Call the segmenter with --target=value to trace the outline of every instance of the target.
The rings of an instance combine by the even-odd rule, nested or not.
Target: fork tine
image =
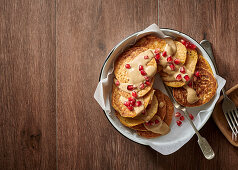
[[[231,112],[228,112],[228,115],[231,121],[234,128],[236,132],[236,135],[238,133],[237,129],[231,115]]]
[[[238,124],[236,114],[236,112],[238,111],[234,110],[230,112],[232,112],[233,119],[234,119],[236,124],[235,124],[237,128],[238,126]]]
[[[224,114],[229,125],[231,129],[233,134],[235,134],[235,132],[228,117],[226,112],[225,114]]]

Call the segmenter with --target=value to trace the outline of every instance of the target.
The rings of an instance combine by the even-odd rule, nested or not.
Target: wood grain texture
[[[59,0],[57,3],[57,98],[57,125],[58,169],[133,169],[136,167],[152,169],[156,164],[157,154],[149,148],[136,144],[123,137],[113,128],[104,115],[102,110],[93,97],[98,81],[100,70],[107,55],[113,47],[124,38],[133,33],[144,28],[149,25],[157,21],[157,1],[145,1],[141,0],[121,1],[113,1],[109,0],[103,1],[98,1],[88,0],[82,1],[74,0],[70,1],[66,0]]]
[[[56,96],[55,85],[55,7],[54,1],[40,0],[25,0],[24,2],[16,0],[0,0],[0,7],[0,91],[1,95],[0,100],[0,169],[56,169],[56,142],[55,144],[56,135],[55,131],[56,127],[56,122],[55,115],[56,111],[55,100]]]
[[[199,42],[203,39],[204,32],[207,34],[207,39],[212,42],[215,56],[221,76],[227,80],[226,88],[228,89],[238,83],[237,75],[237,66],[238,62],[237,57],[237,51],[235,47],[238,45],[236,37],[238,36],[238,23],[233,21],[237,20],[237,14],[238,5],[235,0],[231,1],[209,1],[201,0],[197,1],[183,0],[168,1],[164,0],[159,0],[159,23],[160,27],[165,27],[175,29],[183,32],[194,38]],[[195,137],[175,154],[168,156],[168,160],[170,160],[171,167],[179,169],[186,167],[185,169],[235,169],[238,165],[237,160],[238,156],[238,152],[223,136],[212,120],[209,120],[200,132],[210,143],[216,154],[215,158],[210,161],[205,160],[202,155],[198,146]],[[188,161],[189,165],[185,165]]]

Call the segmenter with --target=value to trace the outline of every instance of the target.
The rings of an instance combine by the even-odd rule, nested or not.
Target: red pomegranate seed
[[[149,86],[152,84],[148,81],[146,81],[145,84]]]
[[[184,78],[186,81],[189,81],[190,79],[191,78],[187,75],[185,75]]]
[[[127,90],[133,91],[132,90],[134,89],[133,85],[129,85],[127,86]]]
[[[146,86],[142,83],[139,87],[140,89],[144,89],[145,87]]]
[[[117,80],[115,84],[117,85],[115,86],[119,86],[120,84],[121,83]]]
[[[126,64],[125,66],[128,70],[129,69],[131,68],[130,64]]]
[[[135,106],[136,102],[137,101],[133,100],[131,102],[130,100],[130,105],[133,106]]]
[[[148,127],[150,124],[150,122],[145,122],[145,123]]]
[[[155,59],[158,60],[160,59],[160,54],[158,54],[160,53],[156,54]]]
[[[190,43],[188,42],[186,42],[185,47],[188,48],[189,48]]]
[[[173,60],[171,56],[170,55],[167,59],[167,62],[172,62]]]
[[[130,102],[129,101],[125,101],[124,104],[124,105],[128,107],[129,105],[130,107]]]
[[[145,76],[144,75],[145,80],[149,81],[149,77]]]
[[[192,82],[189,82],[188,85],[190,87],[192,87]]]
[[[184,67],[181,67],[180,70],[181,73],[185,74],[186,72]]]
[[[176,122],[178,126],[181,126],[182,122],[179,120],[176,121]]]
[[[179,74],[176,76],[176,80],[180,81],[182,78],[181,74]]]
[[[132,97],[132,96],[127,99],[130,101],[136,100],[134,98],[134,97]]]
[[[155,124],[158,124],[159,122],[160,121],[156,119],[155,122]]]
[[[133,97],[137,98],[137,94],[134,90],[132,93],[132,94]]]
[[[159,49],[155,49],[154,52],[156,54],[157,54],[161,51]]]
[[[194,118],[195,117],[191,114],[189,114],[190,119],[193,120]]]
[[[143,70],[139,71],[141,72],[141,75],[145,76],[147,73]]]
[[[181,115],[181,113],[177,112],[175,113],[175,117],[180,117]]]
[[[139,65],[139,71],[144,70],[144,69],[142,65]]]
[[[154,124],[154,122],[153,121],[149,121],[150,126],[153,126]]]
[[[145,115],[145,111],[143,111],[142,114]]]
[[[172,69],[170,70],[175,70],[175,68],[174,64],[170,64],[169,67]]]
[[[138,107],[142,105],[142,102],[141,101],[137,101],[136,104],[137,108]]]
[[[144,56],[144,59],[149,59],[149,56]]]
[[[186,41],[182,39],[180,40],[183,45],[187,44],[186,43]]]
[[[167,56],[167,52],[165,50],[162,54],[163,57],[166,57]]]
[[[190,48],[192,49],[196,49],[196,45],[192,44],[190,44]]]
[[[182,121],[185,119],[184,116],[181,116],[180,119]]]
[[[178,65],[180,64],[180,60],[176,58],[174,61],[175,64]]]
[[[131,111],[134,109],[133,106],[128,106],[127,108]]]
[[[200,75],[199,71],[196,71],[195,76],[197,77],[201,76]]]

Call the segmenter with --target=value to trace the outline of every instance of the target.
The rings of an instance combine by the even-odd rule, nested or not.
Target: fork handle
[[[187,121],[188,119],[195,132],[198,138],[198,143],[203,154],[205,158],[209,160],[213,158],[214,158],[215,154],[212,148],[206,139],[200,135],[200,134],[192,121],[189,116],[189,114],[186,109],[187,108],[182,108],[181,110],[183,111],[187,119]]]
[[[208,54],[208,55],[212,62],[214,66],[216,73],[219,74],[219,73],[216,63],[215,58],[213,54],[212,45],[208,40],[205,39],[201,41],[200,44],[205,50]],[[226,95],[224,87],[220,90],[222,90],[223,96],[227,96]]]

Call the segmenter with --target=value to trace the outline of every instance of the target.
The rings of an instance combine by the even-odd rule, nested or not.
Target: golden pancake
[[[157,98],[158,102],[158,110],[156,114],[157,115],[162,119],[160,120],[164,120],[164,119],[166,115],[166,101],[165,99],[167,96],[161,92],[162,91],[156,89],[154,94]],[[147,131],[147,130],[144,126],[143,124],[141,124],[131,127],[132,129],[142,131]]]
[[[117,80],[121,83],[128,83],[129,81],[127,74],[127,70],[125,66],[127,64],[130,62],[137,56],[141,53],[149,49],[142,47],[133,47],[131,48],[130,48],[121,54],[117,59],[114,66],[114,73]],[[153,85],[153,81],[151,81],[150,85],[145,86],[145,88],[143,89],[139,89],[139,91],[137,93],[138,97],[142,97],[143,96],[150,91]],[[149,66],[153,66],[157,68],[157,64],[155,59],[154,58],[146,65]]]
[[[194,69],[195,70],[198,58],[198,55],[196,50],[194,49],[195,50],[189,49],[187,49],[187,57],[185,63],[185,67],[192,73],[194,73]],[[164,82],[167,86],[174,87],[181,87],[185,85],[185,82],[181,81],[173,81],[169,82]],[[163,72],[162,72],[159,74],[163,77],[161,78],[168,76],[168,74]],[[184,44],[183,46],[185,47]]]
[[[130,111],[120,100],[120,97],[123,96],[124,98],[128,98],[132,96],[130,94],[125,92],[121,90],[115,85],[113,83],[112,96],[112,100],[111,98],[112,105],[115,110],[120,113],[121,116],[126,117],[134,117],[138,115],[134,110]],[[154,92],[154,90],[150,90],[145,96],[137,99],[142,99],[143,101],[144,109],[146,109],[146,108],[151,100],[152,100]]]
[[[152,102],[146,109],[146,110],[145,114],[141,114],[136,117],[133,118],[123,117],[119,114],[117,112],[116,115],[122,124],[128,127],[130,127],[138,125],[147,121],[151,120],[153,116],[157,113],[158,106],[158,102],[156,97],[154,94],[152,101]]]
[[[160,49],[162,51],[164,50],[166,45],[166,41],[163,39],[161,39],[153,35],[148,35],[148,36],[141,38],[135,45],[135,46],[140,47],[145,47],[149,49]],[[179,59],[182,64],[185,63],[187,55],[187,50],[185,46],[180,42],[179,41],[175,41],[175,43],[177,50],[175,56],[178,60]],[[162,70],[162,66],[158,65],[157,67],[157,71],[160,72]]]
[[[210,65],[206,59],[205,59],[200,53],[198,57],[198,61],[196,67],[197,68],[202,68],[208,71],[213,74],[213,72]]]
[[[217,86],[217,82],[213,75],[208,71],[202,68],[199,68],[194,72],[199,71],[200,76],[195,79],[197,79],[196,81],[192,81],[192,87],[196,92],[197,95],[199,99],[198,101],[192,104],[188,103],[187,98],[187,90],[182,87],[178,88],[173,88],[173,94],[176,101],[182,105],[186,107],[193,107],[202,105],[208,102],[212,99],[216,92]]]
[[[164,95],[165,96],[166,106],[166,113],[165,117],[163,121],[169,126],[170,126],[173,116],[174,112],[174,107],[171,101],[168,96]],[[143,130],[137,130],[137,134],[143,137],[148,138],[153,138],[161,136],[161,134],[154,133],[150,131],[142,129]]]

